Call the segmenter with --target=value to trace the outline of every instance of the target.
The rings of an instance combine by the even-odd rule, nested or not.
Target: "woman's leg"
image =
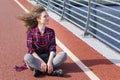
[[[35,58],[32,54],[27,54],[24,56],[24,60],[27,66],[34,69],[39,70],[40,70],[40,65],[41,65],[39,60]]]
[[[41,64],[39,60],[35,58],[32,54],[27,54],[24,56],[24,60],[27,66],[31,68],[33,68],[39,70],[40,70],[40,68]],[[49,54],[45,53],[42,54],[38,56],[43,60],[43,61],[47,63],[49,56]]]
[[[53,66],[56,67],[62,64],[67,58],[67,54],[64,52],[60,52],[57,54],[56,55],[53,60]]]

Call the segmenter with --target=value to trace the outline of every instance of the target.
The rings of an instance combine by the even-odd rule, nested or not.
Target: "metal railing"
[[[65,19],[71,22],[83,30],[84,30],[84,36],[88,35],[89,34],[93,36],[109,46],[119,52],[120,52],[120,0],[36,0],[37,2],[38,3],[44,6],[48,9],[52,11],[61,16],[61,20],[64,19]]]

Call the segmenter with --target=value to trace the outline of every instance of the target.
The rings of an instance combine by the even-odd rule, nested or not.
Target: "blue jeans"
[[[31,54],[27,54],[24,56],[24,60],[27,66],[29,66],[31,68],[35,69],[40,70],[41,62]],[[67,58],[67,54],[64,52],[58,52],[60,53],[56,54],[53,60],[53,66],[54,68],[62,64]],[[48,54],[44,54],[44,53],[38,56],[41,58],[47,63],[48,59],[49,59],[49,55]]]

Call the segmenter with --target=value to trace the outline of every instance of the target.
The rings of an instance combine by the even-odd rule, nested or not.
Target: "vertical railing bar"
[[[49,10],[50,2],[50,0],[48,0],[47,5],[47,12]]]
[[[88,9],[87,19],[85,28],[84,35],[83,34],[84,38],[87,34],[87,31],[89,27],[90,17],[91,5],[91,0],[89,0],[88,5],[89,6]]]
[[[64,18],[64,16],[65,6],[66,0],[64,0],[63,7],[62,15],[61,16],[61,20],[65,19]]]

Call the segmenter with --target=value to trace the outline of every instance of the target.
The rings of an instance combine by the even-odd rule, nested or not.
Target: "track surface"
[[[41,79],[48,80],[90,80],[90,78],[86,75],[84,71],[83,71],[68,57],[67,61],[62,65],[61,64],[60,68],[64,69],[65,75],[64,77],[56,77],[46,76],[38,78],[34,78],[33,75],[32,71],[27,70],[20,72],[16,72],[13,68],[15,64],[20,65],[24,64],[22,62],[24,54],[27,52],[26,43],[26,29],[21,21],[18,20],[17,17],[18,16],[25,11],[13,0],[0,0],[0,6],[1,4],[0,11],[0,34],[0,80],[43,80]],[[57,38],[72,52],[74,53],[74,55],[78,57],[100,80],[120,80],[120,68],[112,63],[92,48],[85,43],[70,32],[61,25],[54,20],[50,18],[50,22],[49,26],[55,30]],[[22,4],[29,10],[32,5],[25,0],[17,0]],[[61,51],[62,51],[58,44],[57,48],[58,52]]]

